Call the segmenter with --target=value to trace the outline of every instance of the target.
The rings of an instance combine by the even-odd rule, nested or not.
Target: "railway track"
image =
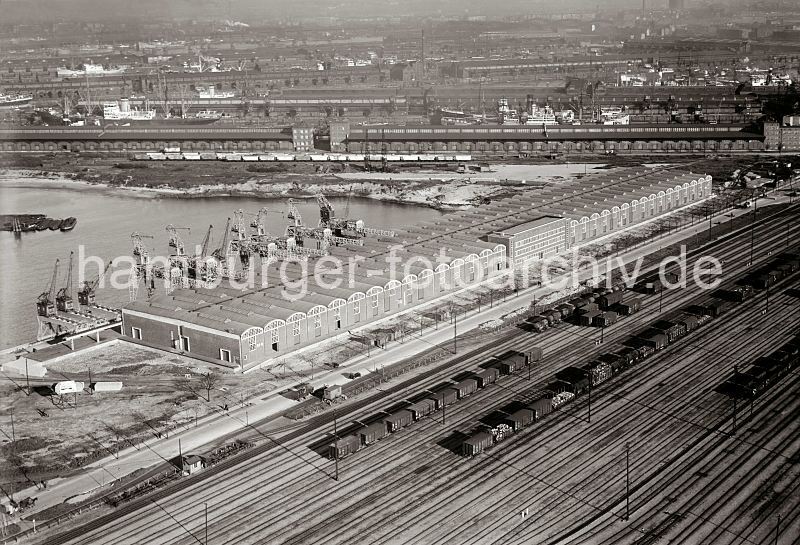
[[[428,375],[426,376],[433,376],[436,370],[432,370],[432,372],[425,373]],[[400,389],[401,388],[393,387],[392,386],[393,393],[399,391]],[[419,378],[420,377],[415,377],[412,382],[416,382]],[[318,418],[318,420],[324,421],[326,419],[322,418]],[[630,322],[623,321],[621,323],[625,324]],[[474,352],[473,354],[468,355],[470,356],[474,356]],[[379,445],[374,448],[378,448],[381,446]],[[500,343],[498,343],[497,346],[500,346]],[[187,482],[189,485],[188,480],[184,482]],[[365,403],[364,407],[366,405]]]
[[[263,505],[263,503],[260,503],[257,508],[259,511],[264,512],[261,510],[268,506]],[[247,536],[242,536],[243,539],[247,539]],[[224,532],[223,535],[226,535]],[[176,541],[179,542],[181,541]]]

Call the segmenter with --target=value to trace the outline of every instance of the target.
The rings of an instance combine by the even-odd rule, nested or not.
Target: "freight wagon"
[[[541,316],[535,316],[527,319],[526,321],[535,331],[540,332],[544,331],[549,328],[549,323],[547,319]]]
[[[388,433],[394,433],[405,427],[413,421],[413,416],[411,412],[407,410],[400,410],[385,418],[384,421]]]
[[[528,408],[534,411],[536,416],[534,417],[538,420],[551,413],[553,408],[552,403],[552,399],[548,397],[543,397],[536,400],[529,405],[528,404]]]
[[[334,459],[340,459],[356,452],[361,448],[361,443],[359,437],[355,435],[350,435],[337,440],[329,446],[329,458]]]
[[[612,306],[611,309],[612,310],[623,316],[629,316],[637,312],[641,309],[642,303],[641,298],[635,297],[627,299],[627,301],[618,303]]]
[[[599,296],[597,300],[598,305],[601,309],[606,310],[610,309],[614,305],[623,302],[623,291],[615,291],[613,292],[604,294]]]
[[[636,336],[647,346],[651,346],[654,350],[660,350],[664,348],[668,345],[669,341],[668,337],[664,334],[657,331],[649,330]]]
[[[359,433],[361,444],[366,446],[376,442],[383,438],[387,435],[387,428],[384,422],[378,421],[364,426]]]
[[[590,377],[592,386],[598,385],[610,379],[612,375],[612,367],[607,363],[603,362],[593,361],[582,368]]]
[[[592,325],[596,327],[607,327],[613,324],[617,321],[618,317],[616,313],[611,311],[607,311],[593,317],[592,321]]]
[[[511,414],[505,419],[505,422],[515,433],[535,421],[536,414],[533,410],[526,408],[518,410]]]
[[[551,326],[559,323],[563,320],[562,314],[560,311],[553,309],[541,313],[541,316],[548,320],[548,321]]]
[[[451,388],[448,388],[434,395],[434,397],[428,398],[434,401],[437,410],[441,409],[442,407],[450,405],[454,403],[458,400],[457,392]]]
[[[490,367],[479,372],[475,375],[479,385],[481,388],[485,388],[488,385],[496,382],[500,374],[499,369],[492,367]]]
[[[478,380],[470,378],[462,381],[457,384],[452,388],[457,394],[457,399],[462,399],[468,396],[477,391],[478,387]]]
[[[561,303],[557,308],[562,314],[562,319],[568,319],[574,314],[575,310],[575,306],[569,303]]]
[[[552,409],[555,410],[574,399],[575,395],[571,392],[565,391],[557,394],[553,397],[551,401]]]
[[[479,432],[463,442],[462,447],[462,452],[464,456],[474,456],[479,454],[490,447],[494,444],[494,438],[490,433],[484,432]]]
[[[664,320],[657,320],[651,327],[667,336],[668,342],[672,342],[685,335],[686,333],[686,327],[683,323]]]
[[[555,377],[559,380],[564,382],[570,385],[569,390],[578,395],[589,388],[589,384],[588,373],[584,370],[573,366],[569,366],[555,373]]]
[[[436,405],[434,401],[429,399],[424,399],[407,407],[407,410],[411,412],[414,421],[417,421],[426,416],[432,413],[436,410]]]
[[[744,302],[749,297],[752,292],[749,287],[738,287],[733,289],[720,289],[714,292],[713,296],[726,301],[730,301],[738,303]]]

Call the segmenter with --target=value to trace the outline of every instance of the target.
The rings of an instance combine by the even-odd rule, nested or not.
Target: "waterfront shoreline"
[[[346,179],[328,175],[313,175],[306,177],[295,174],[282,175],[281,179],[253,176],[246,181],[235,183],[196,184],[186,187],[164,184],[154,187],[111,183],[100,178],[87,178],[78,173],[40,169],[5,168],[0,171],[0,188],[62,189],[80,191],[97,191],[109,195],[122,194],[144,198],[170,198],[174,199],[217,198],[309,199],[321,192],[331,197],[356,197],[397,204],[428,207],[439,210],[455,210],[468,208],[477,205],[485,199],[513,193],[524,188],[511,184],[488,180],[474,182],[467,179],[458,180],[441,174],[393,180],[356,178]],[[292,177],[302,177],[293,181]]]

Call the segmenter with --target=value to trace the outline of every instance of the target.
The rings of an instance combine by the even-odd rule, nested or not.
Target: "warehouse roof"
[[[563,219],[563,217],[553,216],[543,216],[536,219],[514,225],[491,234],[498,236],[504,236],[511,237],[539,227],[541,227]]]
[[[513,234],[558,220],[560,216],[578,221],[586,217],[698,180],[706,181],[706,177],[679,170],[647,169],[642,167],[601,173],[542,189],[494,200],[491,204],[467,211],[457,212],[435,221],[397,230],[394,237],[385,236],[365,241],[364,246],[341,246],[331,248],[331,255],[340,257],[343,262],[340,275],[332,269],[316,277],[298,264],[273,263],[257,275],[255,286],[243,289],[226,280],[215,288],[177,289],[172,294],[154,297],[151,301],[132,303],[125,308],[180,320],[240,335],[252,327],[266,327],[272,320],[287,320],[296,313],[308,313],[319,306],[330,308],[358,293],[365,294],[373,287],[384,289],[393,281],[403,281],[402,274],[418,274],[427,269],[419,258],[427,259],[431,267],[476,255],[486,250],[506,252],[504,246],[482,240],[490,233]],[[281,272],[292,281],[305,281],[304,295],[296,300],[286,296],[300,293],[283,287]],[[394,254],[399,260],[396,270],[392,270],[386,258]],[[331,285],[338,277],[343,281],[337,286]],[[356,255],[366,259],[351,260]]]

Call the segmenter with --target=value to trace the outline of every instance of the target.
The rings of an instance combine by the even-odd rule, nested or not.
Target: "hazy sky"
[[[321,16],[342,17],[389,15],[451,16],[455,18],[467,15],[507,15],[555,11],[596,9],[601,12],[621,8],[641,9],[642,0],[505,0],[501,2],[493,0],[242,0],[0,0],[0,12],[4,21],[13,22],[21,20],[34,21],[57,21],[61,20],[80,21],[111,19],[123,20],[134,18],[154,20],[159,19],[225,18],[229,16],[242,20],[279,20]],[[668,0],[646,0],[655,7],[662,7]]]

